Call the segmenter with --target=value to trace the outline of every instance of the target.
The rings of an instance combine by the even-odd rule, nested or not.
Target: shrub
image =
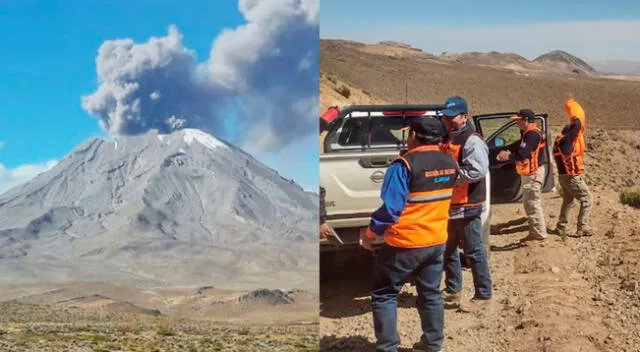
[[[350,93],[351,93],[349,88],[343,85],[336,89],[337,92],[343,96],[343,97],[348,98],[350,97]]]
[[[624,204],[626,204],[635,207],[640,208],[640,187],[636,187],[630,189],[624,190],[620,192],[620,201]]]
[[[157,334],[163,336],[173,336],[177,334],[172,330],[168,328],[162,326],[157,329]]]

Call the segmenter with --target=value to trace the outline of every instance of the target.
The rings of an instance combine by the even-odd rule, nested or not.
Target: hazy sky
[[[335,0],[322,0],[321,9],[320,31],[322,39],[347,39],[368,43],[390,40],[400,41],[434,54],[440,54],[444,51],[452,52],[489,51],[515,52],[529,59],[553,50],[564,50],[586,60],[627,60],[640,61],[640,1],[635,0],[619,1],[532,1],[458,1],[454,2],[410,0],[381,2],[358,0],[343,1]]]
[[[318,186],[317,100],[318,0],[246,0],[224,1],[190,0],[82,1],[28,1],[9,0],[0,2],[0,177],[0,193],[49,168],[80,143],[92,137],[110,137],[143,133],[151,127],[169,133],[177,120],[185,127],[199,128],[243,148],[284,176],[295,180],[306,189],[316,191]]]

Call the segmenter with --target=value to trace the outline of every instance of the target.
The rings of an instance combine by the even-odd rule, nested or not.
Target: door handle
[[[375,183],[381,183],[384,179],[384,173],[381,171],[375,171],[375,172],[371,174],[370,179]]]
[[[364,168],[377,168],[386,167],[392,163],[395,159],[390,157],[382,158],[363,157],[359,161],[360,165]]]

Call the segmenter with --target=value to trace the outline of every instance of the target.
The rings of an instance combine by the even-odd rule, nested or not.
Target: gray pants
[[[562,230],[566,230],[568,226],[568,220],[574,205],[574,200],[578,200],[580,207],[577,222],[577,228],[578,232],[588,229],[588,219],[592,206],[592,200],[590,192],[582,176],[580,175],[573,176],[567,175],[559,175],[559,182],[561,186],[563,200],[559,217],[557,228]]]
[[[546,224],[542,207],[542,189],[544,184],[546,165],[541,165],[533,176],[521,176],[523,192],[523,204],[526,215],[529,217],[529,235],[540,237],[547,237]]]

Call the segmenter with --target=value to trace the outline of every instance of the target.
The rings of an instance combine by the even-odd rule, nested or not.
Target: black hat
[[[417,137],[423,138],[428,137],[443,137],[447,135],[447,131],[441,121],[432,117],[422,116],[413,120],[410,125],[410,130],[414,131]]]
[[[535,114],[532,110],[528,109],[522,109],[516,114],[510,118],[516,120],[521,119],[525,119],[529,122],[534,122],[536,118]]]

